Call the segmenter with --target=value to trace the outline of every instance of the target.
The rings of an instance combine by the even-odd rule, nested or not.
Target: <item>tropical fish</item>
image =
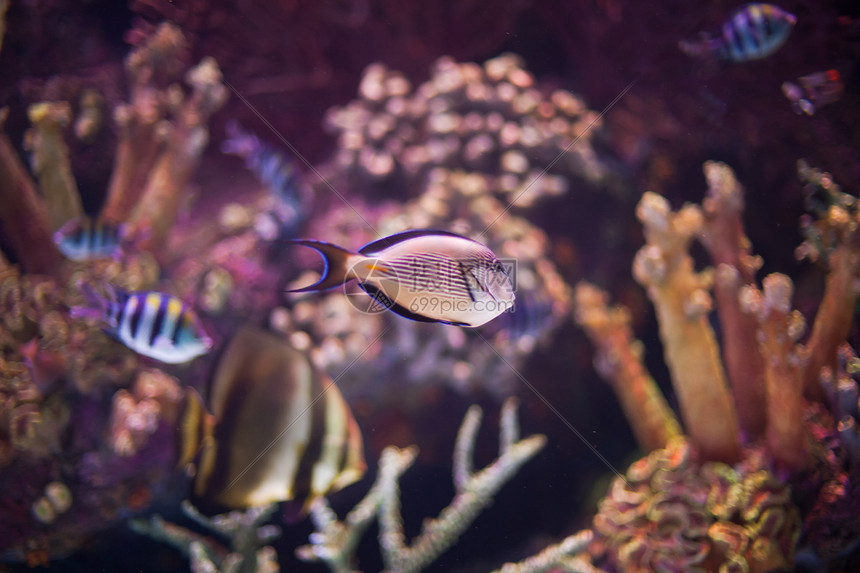
[[[137,353],[170,364],[184,363],[208,352],[212,347],[212,340],[206,333],[195,312],[177,297],[156,291],[127,292],[111,286],[108,297],[102,296],[86,283],[80,285],[89,307],[72,307],[71,316],[78,318],[92,318],[101,320],[106,323],[104,331]]]
[[[222,142],[221,151],[226,154],[234,155],[243,159],[246,166],[269,191],[274,199],[272,206],[267,215],[270,219],[268,227],[277,229],[269,239],[292,237],[309,207],[311,193],[300,171],[293,162],[271,146],[261,140],[254,134],[242,129],[237,122],[233,121],[227,124],[225,129],[228,137]]]
[[[839,71],[834,69],[809,74],[798,78],[796,83],[787,81],[782,84],[782,90],[784,94],[791,102],[795,113],[799,114],[804,113],[811,116],[818,109],[839,100],[843,96],[844,88]]]
[[[225,348],[212,377],[208,395],[211,412],[205,408],[198,394],[190,389],[180,420],[180,465],[185,466],[196,460],[192,490],[195,502],[214,510],[241,508],[294,500],[306,510],[313,499],[344,487],[360,479],[366,469],[361,434],[353,415],[334,382],[315,368],[304,354],[295,349],[280,337],[251,326],[242,326]]]
[[[724,61],[741,63],[764,58],[776,52],[786,41],[796,21],[795,16],[774,5],[763,3],[750,3],[738,8],[725,20],[718,35],[702,33],[699,41],[690,42],[680,41],[679,48],[690,56],[713,56]]]
[[[357,278],[359,286],[385,307],[404,317],[425,322],[439,322],[461,326],[477,327],[491,320],[512,307],[514,300],[514,286],[506,268],[489,248],[468,238],[446,231],[423,229],[402,232],[373,242],[354,252],[323,241],[297,240],[289,242],[314,248],[324,256],[325,268],[321,279],[315,284],[288,292],[316,291],[340,285]]]
[[[70,220],[54,233],[53,240],[64,256],[72,260],[79,261],[111,257],[116,257],[120,254],[123,235],[123,226],[115,226],[101,222],[94,222],[88,217],[82,216]]]

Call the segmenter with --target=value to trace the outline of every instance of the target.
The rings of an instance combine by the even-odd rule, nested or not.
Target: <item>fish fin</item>
[[[286,241],[287,243],[306,246],[317,250],[323,257],[325,265],[320,280],[309,286],[298,289],[288,289],[287,292],[306,292],[322,290],[340,285],[354,278],[347,266],[348,257],[355,255],[353,252],[333,244],[321,241],[296,239]]]
[[[82,227],[88,220],[84,215],[71,218],[73,219],[67,221],[56,230],[53,234],[53,240],[55,244],[60,244],[65,237],[70,235],[82,228]]]
[[[395,302],[377,287],[368,283],[359,283],[360,287],[378,302],[393,312],[408,319],[421,322],[438,323],[469,327],[469,324],[455,321],[445,321],[424,316],[411,311],[399,304]]]
[[[209,446],[213,436],[215,422],[213,417],[207,410],[203,399],[197,390],[192,387],[186,387],[184,399],[180,403],[179,423],[176,429],[177,451],[177,468],[183,470],[193,463],[202,449]]]
[[[108,298],[97,291],[87,281],[81,280],[76,283],[85,300],[87,306],[75,306],[70,309],[70,316],[73,318],[90,318],[107,320],[111,302],[117,298],[117,290],[108,284]]]
[[[369,256],[376,254],[392,246],[413,238],[424,236],[448,236],[472,240],[465,236],[453,232],[435,229],[415,229],[394,234],[372,242],[365,245],[358,250],[358,253]]]

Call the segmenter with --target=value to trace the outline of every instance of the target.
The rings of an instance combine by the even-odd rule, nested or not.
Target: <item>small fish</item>
[[[506,268],[489,248],[473,240],[451,232],[425,229],[402,232],[373,242],[354,252],[326,242],[307,240],[294,240],[288,242],[313,248],[322,254],[325,260],[325,268],[321,279],[313,285],[288,292],[316,291],[340,285],[357,278],[359,286],[385,307],[404,317],[425,322],[438,322],[460,326],[476,327],[486,323],[512,307],[514,300],[514,286]]]
[[[196,460],[193,488],[194,504],[215,511],[256,506],[285,501],[297,502],[305,512],[313,499],[344,487],[360,479],[366,470],[361,433],[351,411],[334,383],[311,364],[307,357],[279,337],[254,327],[242,326],[226,346],[212,377],[208,395],[211,413],[205,408],[199,394],[189,390],[179,426],[179,464],[183,467]]]
[[[296,165],[281,153],[251,133],[242,129],[237,122],[231,121],[226,126],[227,139],[222,142],[221,151],[226,154],[234,155],[243,159],[246,166],[270,192],[274,199],[273,205],[268,214],[274,224],[266,226],[279,229],[268,239],[279,238],[288,238],[292,236],[301,222],[302,216],[309,208],[310,198],[310,190]]]
[[[121,244],[124,234],[124,229],[123,225],[115,226],[101,222],[94,222],[87,216],[71,219],[53,234],[53,240],[64,256],[72,260],[81,261],[111,257],[118,257],[121,252]]]
[[[152,291],[126,292],[113,287],[109,288],[109,298],[102,296],[84,282],[81,287],[89,306],[71,308],[71,315],[76,318],[94,318],[106,322],[104,331],[137,353],[166,363],[175,364],[185,363],[208,352],[212,347],[212,340],[206,333],[195,312],[178,298],[164,293]]]
[[[679,48],[690,56],[712,56],[727,62],[741,63],[764,58],[776,52],[786,41],[796,22],[796,16],[774,5],[763,3],[750,3],[736,9],[723,23],[720,33],[716,37],[704,32],[698,42],[680,41]]]
[[[831,69],[802,76],[797,79],[797,83],[787,81],[782,84],[782,93],[792,102],[792,106],[796,114],[804,113],[811,116],[818,109],[839,100],[843,96],[844,88],[839,70]]]

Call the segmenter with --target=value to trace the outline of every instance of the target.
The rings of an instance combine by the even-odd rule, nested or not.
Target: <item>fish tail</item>
[[[107,318],[110,307],[111,301],[107,298],[98,292],[87,282],[82,280],[77,283],[78,288],[84,296],[86,306],[75,306],[70,308],[70,316],[75,319],[80,318]],[[111,295],[115,294],[111,291]]]
[[[305,292],[322,290],[340,285],[356,277],[348,266],[349,258],[357,254],[333,244],[321,241],[307,240],[288,240],[287,243],[306,246],[315,249],[323,256],[325,267],[319,281],[309,286],[298,289],[290,289],[286,292]]]

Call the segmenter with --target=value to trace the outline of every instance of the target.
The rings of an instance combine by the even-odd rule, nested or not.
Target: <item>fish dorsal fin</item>
[[[415,229],[394,234],[367,244],[357,251],[364,256],[373,256],[399,243],[415,238],[425,236],[447,236],[470,240],[462,235],[449,231],[434,229]]]

